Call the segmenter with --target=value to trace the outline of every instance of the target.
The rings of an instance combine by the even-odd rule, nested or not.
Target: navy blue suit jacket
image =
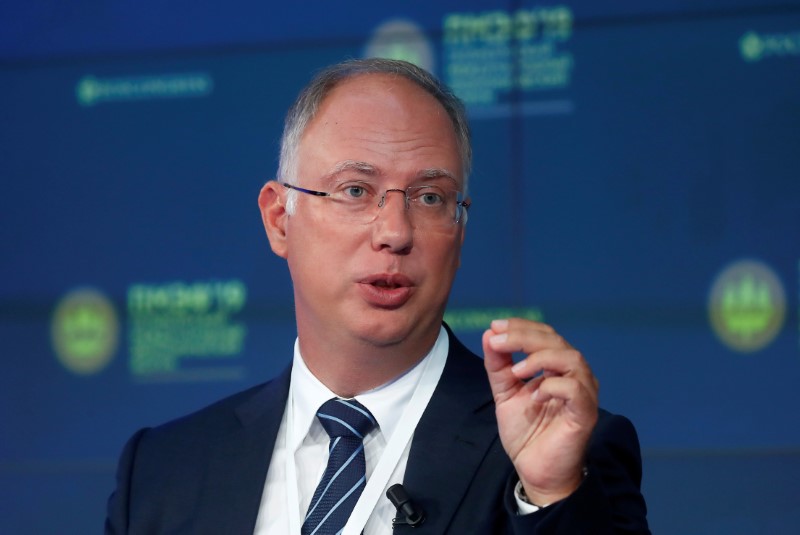
[[[640,491],[641,461],[637,436],[629,420],[601,411],[587,454],[588,474],[575,494],[534,514],[517,516],[512,490],[517,478],[499,440],[493,400],[482,362],[450,333],[450,349],[443,375],[416,429],[403,485],[427,515],[424,524],[415,528],[397,525],[394,532],[418,535],[467,534],[647,534],[646,507]],[[252,534],[272,453],[287,398],[290,373],[289,368],[272,381],[234,395],[186,417],[155,428],[141,430],[130,439],[120,458],[116,490],[109,499],[106,534]]]

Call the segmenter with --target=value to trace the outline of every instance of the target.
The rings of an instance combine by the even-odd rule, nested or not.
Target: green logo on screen
[[[434,72],[435,67],[434,52],[432,45],[422,29],[418,25],[411,21],[403,19],[394,19],[383,23],[375,28],[369,41],[366,45],[364,51],[364,57],[376,57],[408,61],[430,72]]]
[[[746,62],[751,63],[757,62],[769,58],[775,58],[796,56],[800,55],[800,32],[776,33],[765,34],[752,31],[748,31],[739,38],[739,49],[742,57]]]
[[[711,289],[709,300],[709,313],[712,326],[719,339],[731,349],[741,352],[754,352],[762,349],[771,343],[778,334],[783,325],[785,317],[786,301],[784,289],[778,277],[773,270],[763,263],[755,260],[746,259],[735,262],[724,269],[717,277]]]
[[[749,31],[740,38],[739,44],[741,55],[745,61],[752,62],[760,60],[764,53],[764,43],[758,34],[752,31]]]
[[[72,372],[81,375],[87,375],[97,373],[107,366],[117,349],[119,326],[116,312],[110,300],[99,291],[89,288],[81,288],[70,292],[57,304],[51,321],[51,337],[55,354],[62,365]]]
[[[78,81],[75,88],[75,95],[78,102],[81,106],[88,107],[107,102],[122,102],[174,98],[204,97],[210,95],[213,89],[213,80],[209,74],[201,72],[197,73],[170,73],[155,75],[120,77],[116,78],[99,78],[89,75],[85,76]]]

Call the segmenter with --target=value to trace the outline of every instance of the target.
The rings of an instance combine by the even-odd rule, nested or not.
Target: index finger
[[[508,332],[509,330],[524,329],[530,329],[543,332],[554,333],[555,331],[550,325],[537,321],[514,317],[509,318],[503,318],[492,320],[489,328],[496,334],[500,334]]]
[[[527,355],[545,349],[572,349],[572,346],[551,327],[546,324],[518,318],[511,318],[506,320],[494,320],[491,324],[491,331],[493,335],[489,337],[488,344],[494,351],[505,353],[521,352]]]
[[[496,404],[499,404],[513,396],[522,387],[523,383],[512,371],[513,361],[511,353],[500,352],[493,349],[488,342],[490,338],[497,335],[490,329],[485,331],[482,338],[482,342],[484,354],[484,364],[487,374],[494,399]]]

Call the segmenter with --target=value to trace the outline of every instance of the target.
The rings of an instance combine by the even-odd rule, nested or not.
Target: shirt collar
[[[441,327],[439,335],[432,349],[414,367],[392,380],[374,389],[355,396],[373,415],[385,440],[389,440],[400,421],[404,410],[412,396],[426,368],[426,364],[432,356],[447,350],[447,335],[445,329]],[[312,374],[303,360],[299,347],[299,340],[295,340],[293,365],[291,373],[293,411],[294,415],[293,436],[289,437],[289,447],[295,451],[307,434],[315,420],[317,410],[322,404],[336,395]]]

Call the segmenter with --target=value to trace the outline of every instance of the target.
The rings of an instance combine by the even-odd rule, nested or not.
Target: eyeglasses
[[[310,195],[329,199],[331,215],[341,220],[361,224],[367,224],[373,222],[386,202],[387,195],[391,192],[403,193],[405,207],[409,212],[409,216],[416,227],[446,229],[466,219],[466,212],[472,203],[463,199],[463,192],[436,185],[411,186],[405,189],[389,188],[380,193],[368,182],[346,182],[338,185],[333,192],[325,192],[308,189],[282,182],[284,187]]]

